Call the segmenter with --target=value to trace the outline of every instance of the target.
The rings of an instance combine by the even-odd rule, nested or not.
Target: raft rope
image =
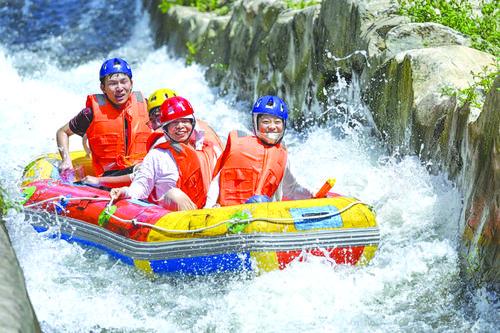
[[[29,208],[41,205],[47,202],[50,202],[56,200],[72,201],[79,200],[100,201],[113,201],[108,198],[98,197],[78,197],[72,198],[74,197],[68,197],[61,195],[59,196],[50,198],[37,202],[33,204],[23,206],[26,208]]]
[[[167,229],[148,223],[139,221],[136,219],[124,219],[108,212],[107,214],[117,220],[124,223],[129,223],[135,226],[147,227],[161,232],[173,234],[192,234],[201,232],[218,227],[225,224],[248,224],[259,221],[273,224],[290,225],[296,223],[297,220],[302,221],[317,219],[321,218],[322,219],[337,216],[341,214],[356,205],[361,204],[366,205],[363,201],[356,200],[335,213],[312,215],[295,218],[266,218],[262,217],[258,218],[250,218],[244,219],[234,218],[221,221],[213,225],[196,229],[186,230],[177,230]],[[68,197],[61,195],[59,196],[47,199],[25,206],[25,208],[29,208],[41,205],[48,202],[56,200],[74,201],[78,200],[101,201],[110,201],[106,206],[106,210],[112,205],[113,200],[109,198],[95,197]],[[65,207],[57,203],[52,203],[64,210]]]

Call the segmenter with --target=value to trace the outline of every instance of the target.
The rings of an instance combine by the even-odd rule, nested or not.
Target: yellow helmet
[[[160,107],[166,99],[170,98],[171,97],[177,96],[176,92],[172,90],[166,88],[162,88],[157,90],[150,95],[148,99],[147,106],[148,112],[150,112],[152,108]]]

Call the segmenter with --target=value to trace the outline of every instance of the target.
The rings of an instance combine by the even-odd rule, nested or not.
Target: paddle
[[[317,198],[322,198],[326,197],[327,194],[335,184],[336,183],[336,179],[334,178],[328,178],[318,192],[316,194],[314,197]]]

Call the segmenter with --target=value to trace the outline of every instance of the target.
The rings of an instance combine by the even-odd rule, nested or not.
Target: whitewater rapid
[[[30,297],[44,332],[358,332],[495,331],[499,309],[487,301],[489,296],[483,289],[468,293],[460,276],[457,250],[461,196],[445,175],[430,175],[416,156],[388,155],[383,144],[365,129],[352,127],[352,122],[338,121],[321,128],[316,127],[299,134],[289,131],[286,137],[292,169],[301,184],[317,190],[327,178],[336,177],[335,191],[356,197],[374,207],[381,232],[380,248],[368,267],[333,266],[321,258],[295,264],[283,271],[275,271],[258,276],[248,273],[194,277],[148,276],[111,258],[104,253],[38,234],[25,222],[22,211],[11,210],[6,218],[8,230],[24,273]],[[0,182],[15,200],[23,167],[37,155],[56,151],[55,131],[83,108],[87,93],[98,93],[98,69],[105,57],[100,56],[64,66],[48,56],[41,66],[29,66],[29,60],[39,64],[40,51],[21,50],[17,52],[0,45],[1,94],[0,99]],[[203,76],[204,68],[195,65],[186,67],[184,60],[170,56],[166,47],[154,48],[147,15],[141,14],[124,45],[107,53],[109,57],[120,56],[132,63],[134,88],[147,95],[161,87],[171,88],[190,100],[198,117],[208,121],[224,139],[231,129],[250,130],[249,106],[252,101],[235,102],[231,94],[221,97],[216,89],[209,87]],[[363,119],[364,108],[356,97],[348,101],[349,109]],[[358,89],[353,81],[349,86],[342,84],[326,94],[335,94]],[[81,148],[80,138],[72,135],[70,143],[72,150]],[[328,112],[337,112],[335,105],[331,105]],[[59,43],[52,39],[46,43]]]

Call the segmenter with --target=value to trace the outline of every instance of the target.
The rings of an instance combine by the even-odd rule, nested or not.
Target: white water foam
[[[110,259],[106,254],[48,237],[53,231],[39,235],[25,222],[23,214],[11,210],[7,218],[7,226],[25,275],[29,293],[44,332],[315,332],[364,332],[487,331],[496,324],[491,319],[468,317],[464,310],[456,247],[457,225],[461,202],[458,192],[442,175],[431,176],[415,157],[387,156],[382,145],[372,138],[357,137],[355,132],[340,138],[330,129],[314,128],[302,139],[290,131],[287,135],[292,169],[301,183],[317,190],[328,177],[337,177],[335,191],[356,197],[375,207],[382,237],[377,255],[368,267],[349,267],[331,264],[320,258],[311,258],[303,263],[296,263],[287,269],[256,276],[246,273],[203,277],[147,277],[135,269]],[[1,180],[10,190],[15,187],[25,164],[38,154],[56,151],[55,132],[82,108],[87,93],[98,92],[97,72],[102,59],[97,59],[65,71],[49,63],[42,75],[21,77],[15,69],[16,55],[0,50],[0,70],[2,77],[0,116],[0,153],[3,157],[0,173]],[[248,129],[250,115],[229,98],[219,98],[203,79],[203,68],[197,66],[185,67],[183,60],[168,56],[165,48],[153,49],[146,16],[137,26],[132,41],[109,56],[125,56],[133,65],[135,87],[146,95],[161,87],[173,88],[192,101],[197,114],[207,120],[224,138],[231,129]],[[494,312],[482,293],[478,293],[477,307],[485,314]],[[71,148],[79,147],[79,138],[72,137]]]

